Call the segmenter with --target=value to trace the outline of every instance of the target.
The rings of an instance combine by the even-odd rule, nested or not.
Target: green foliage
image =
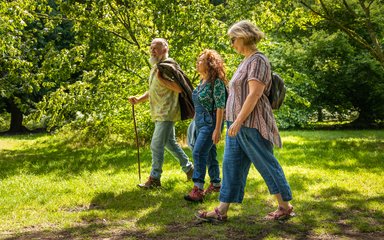
[[[291,62],[299,72],[308,76],[307,84],[302,85],[297,88],[295,92],[300,94],[311,103],[310,110],[315,113],[317,109],[325,109],[333,114],[343,114],[353,111],[359,112],[359,120],[368,124],[384,117],[382,107],[384,102],[382,88],[382,81],[384,74],[383,69],[362,50],[352,45],[346,37],[339,32],[329,35],[322,31],[314,31],[310,38],[303,38],[301,43],[295,42],[289,51],[286,47],[286,59],[292,59]]]
[[[346,1],[321,0],[317,1],[299,1],[308,9],[313,13],[320,17],[327,23],[333,24],[331,27],[324,25],[323,28],[330,32],[341,31],[345,33],[348,37],[350,39],[361,48],[367,50],[372,57],[384,68],[384,51],[382,47],[384,43],[383,33],[384,29],[384,23],[383,18],[384,8],[382,1],[354,0]]]
[[[279,123],[292,122],[291,126],[301,126],[314,119],[322,120],[322,112],[327,112],[341,120],[355,120],[353,113],[358,112],[358,117],[355,123],[364,126],[380,121],[384,118],[383,111],[384,102],[382,88],[384,68],[379,56],[383,52],[376,44],[383,45],[383,21],[379,21],[383,16],[382,6],[374,0],[370,6],[367,1],[301,1],[301,6],[294,2],[289,2],[283,11],[280,0],[267,3],[275,9],[268,14],[273,21],[269,21],[269,27],[274,38],[271,48],[272,62],[275,68],[284,73],[284,77],[287,82],[289,93],[295,96],[284,103],[290,105],[289,111],[277,111],[277,115]]]
[[[377,57],[372,50],[346,33],[342,26],[348,26],[368,43],[373,43],[372,33],[376,34],[379,44],[382,44],[382,7],[375,2],[369,6],[369,16],[362,10],[360,2],[348,0],[351,10],[338,1],[324,1],[330,14],[326,17],[318,1],[305,2],[275,0],[271,1],[204,1],[138,0],[86,1],[39,0],[35,1],[6,1],[1,3],[0,17],[0,50],[4,57],[0,61],[0,112],[9,111],[9,101],[15,102],[28,119],[47,126],[49,130],[58,129],[64,126],[67,131],[81,131],[85,136],[101,140],[118,134],[127,139],[133,139],[131,106],[127,102],[128,96],[141,94],[146,91],[149,70],[148,55],[149,44],[154,37],[163,37],[169,40],[171,57],[177,60],[196,86],[199,78],[195,70],[196,58],[204,48],[213,48],[223,55],[227,68],[227,75],[229,79],[243,58],[231,48],[226,32],[229,26],[239,20],[248,19],[256,23],[266,34],[266,39],[258,46],[271,60],[274,70],[284,77],[288,88],[287,98],[282,109],[275,113],[280,129],[306,126],[320,112],[325,111],[335,115],[346,115],[358,111],[362,117],[360,121],[371,122],[382,120],[383,71],[377,63]],[[149,141],[153,127],[150,121],[148,105],[136,106],[136,117],[141,138]],[[177,123],[178,134],[185,134],[188,122]],[[372,26],[367,34],[364,30],[369,22]]]
[[[0,114],[0,132],[3,132],[7,130],[8,129],[9,129],[10,118],[10,114],[6,113],[2,113],[4,114]]]
[[[170,56],[177,60],[193,81],[197,85],[197,75],[194,69],[196,58],[200,51],[208,47],[222,46],[221,50],[227,47],[227,40],[225,34],[226,28],[223,23],[215,18],[224,6],[214,6],[203,1],[182,4],[171,1],[138,1],[134,5],[126,1],[117,1],[107,2],[99,1],[82,3],[74,2],[62,3],[60,8],[68,18],[74,19],[74,28],[80,36],[89,36],[82,40],[84,55],[83,69],[92,68],[79,74],[79,81],[69,85],[65,85],[39,103],[39,113],[35,115],[39,118],[47,116],[48,127],[61,126],[69,123],[77,129],[83,129],[84,134],[91,133],[101,139],[112,133],[119,132],[124,134],[129,140],[134,137],[134,132],[125,130],[132,122],[131,110],[127,103],[128,96],[137,94],[141,94],[147,90],[147,81],[149,70],[149,65],[147,61],[149,45],[153,37],[163,37],[170,40]],[[150,122],[148,106],[140,106],[136,111],[139,133],[143,139],[149,139],[153,128]],[[183,134],[186,130],[187,123],[179,123],[178,128]],[[88,57],[95,57],[92,63]],[[164,4],[168,6],[167,10],[163,8]]]
[[[33,1],[20,4],[16,1],[7,1],[3,3],[4,11],[0,13],[4,18],[4,24],[1,29],[2,41],[5,47],[1,49],[4,57],[0,61],[1,72],[0,97],[2,103],[0,107],[0,112],[4,111],[13,112],[12,108],[20,109],[22,113],[29,114],[35,110],[36,103],[40,102],[43,97],[54,91],[61,86],[70,84],[76,81],[79,76],[82,67],[84,48],[80,42],[76,42],[75,35],[72,22],[65,19],[57,10],[57,6],[54,1]],[[8,15],[14,17],[20,24],[14,23],[14,20],[7,20]]]

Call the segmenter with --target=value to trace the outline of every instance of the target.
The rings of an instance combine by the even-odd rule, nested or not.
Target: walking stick
[[[134,107],[134,104],[132,104],[132,112],[134,124],[135,133],[136,139],[137,152],[138,168],[139,180],[141,183],[141,176],[140,159],[139,142],[137,129],[136,122]]]

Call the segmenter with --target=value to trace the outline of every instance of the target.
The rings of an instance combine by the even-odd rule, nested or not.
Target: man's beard
[[[161,59],[157,58],[158,57],[151,56],[149,60],[150,64],[153,65],[154,65],[160,62]]]

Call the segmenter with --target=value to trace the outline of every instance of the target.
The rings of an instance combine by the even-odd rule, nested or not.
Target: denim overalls
[[[200,92],[206,85],[201,83],[197,88],[195,88],[192,94],[192,97],[195,109],[195,117],[194,119],[196,127],[196,141],[193,150],[194,167],[195,167],[192,179],[194,180],[194,185],[200,188],[200,189],[204,189],[204,182],[206,171],[206,166],[208,166],[208,174],[209,174],[211,183],[221,183],[219,165],[217,158],[217,154],[216,147],[212,140],[212,135],[216,125],[216,112],[214,111],[211,113],[206,110],[201,104],[199,100],[198,96]]]

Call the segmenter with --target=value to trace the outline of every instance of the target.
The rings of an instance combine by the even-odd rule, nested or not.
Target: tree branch
[[[370,8],[372,4],[373,4],[375,0],[371,0],[368,5],[368,8]]]
[[[135,45],[134,42],[133,42],[127,38],[118,33],[111,30],[106,29],[101,27],[99,27],[99,28],[112,34],[122,39],[131,44]]]
[[[346,0],[343,0],[344,5],[349,12],[356,18],[359,17],[357,15],[353,10],[348,4]]]
[[[81,20],[75,19],[71,19],[64,17],[58,17],[50,16],[46,14],[36,13],[34,13],[37,17],[45,19],[61,21],[65,20],[68,21],[72,21],[81,23],[86,22]],[[101,27],[97,25],[93,25],[96,27],[104,31],[111,33],[116,36],[126,41],[131,44],[135,45],[135,43],[127,38],[118,33],[108,29]]]
[[[320,3],[327,16],[331,16],[331,15],[328,10],[325,4],[322,0],[320,0]]]
[[[370,35],[370,39],[375,47],[372,47],[370,43],[353,30],[346,25],[341,22],[336,20],[329,12],[322,0],[319,1],[325,13],[323,14],[313,9],[313,8],[303,1],[300,1],[304,6],[314,13],[328,21],[336,25],[339,29],[347,34],[350,38],[369,51],[374,58],[378,60],[380,64],[384,67],[384,54],[379,43],[376,33],[374,29],[370,20],[370,15],[369,8],[366,7],[363,0],[359,0],[360,4],[363,9],[365,13],[365,24],[368,30]]]
[[[370,7],[373,1],[370,2],[367,8],[367,5],[366,7],[363,0],[360,0],[359,2],[365,14],[365,17],[364,22],[366,26],[368,32],[373,45],[373,48],[377,57],[382,63],[383,66],[384,62],[384,53],[380,43],[377,35],[372,24],[370,12]]]
[[[325,15],[322,14],[314,9],[310,6],[304,1],[300,1],[301,4],[303,5],[311,11],[317,15],[321,17],[326,18]]]
[[[130,68],[123,67],[116,63],[108,59],[107,60],[108,62],[117,67],[120,69],[121,69],[127,72],[131,73],[136,76],[140,78],[142,80],[146,79],[145,78],[141,76],[133,70],[129,69]]]
[[[139,43],[138,42],[132,29],[131,24],[129,17],[129,13],[126,14],[127,17],[125,21],[124,18],[124,16],[122,16],[121,12],[117,11],[112,5],[111,2],[108,2],[108,4],[120,23],[121,23],[128,32],[131,38],[134,43],[138,48],[139,49],[141,48]]]

